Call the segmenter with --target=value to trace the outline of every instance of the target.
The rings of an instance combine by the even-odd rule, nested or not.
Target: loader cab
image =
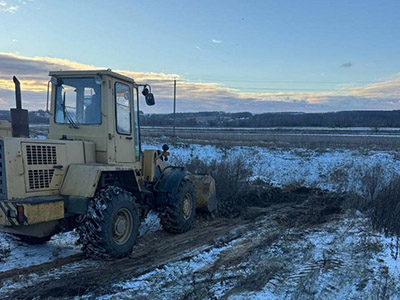
[[[117,164],[140,164],[141,156],[138,111],[138,88],[133,79],[108,70],[98,71],[69,71],[49,72],[51,78],[49,82],[51,89],[49,93],[50,105],[50,120],[49,139],[83,140],[95,142],[95,161],[100,163]]]

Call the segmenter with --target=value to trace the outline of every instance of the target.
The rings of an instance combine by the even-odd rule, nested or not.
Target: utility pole
[[[173,113],[174,117],[173,126],[173,135],[175,138],[176,134],[176,131],[175,126],[176,128],[176,79],[174,79],[174,102]]]

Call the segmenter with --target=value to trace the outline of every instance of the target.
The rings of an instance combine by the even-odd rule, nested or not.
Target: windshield
[[[101,84],[96,84],[95,79],[93,78],[61,78],[58,85],[56,87],[56,94],[55,123],[69,124],[75,127],[81,124],[90,125],[101,124]]]

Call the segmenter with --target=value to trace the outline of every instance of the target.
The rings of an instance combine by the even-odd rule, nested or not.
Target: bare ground
[[[132,254],[127,258],[115,261],[94,261],[86,259],[80,254],[40,265],[17,270],[12,270],[0,273],[0,289],[2,299],[20,299],[67,298],[85,295],[89,298],[95,298],[102,295],[117,293],[124,290],[117,284],[161,268],[168,263],[176,261],[188,261],[201,251],[205,251],[234,242],[234,247],[230,247],[211,265],[195,272],[190,279],[190,289],[174,296],[178,298],[193,299],[203,299],[212,298],[210,292],[211,287],[229,281],[229,286],[224,293],[223,298],[245,291],[259,290],[272,280],[280,278],[279,274],[285,271],[285,265],[272,259],[266,263],[262,257],[272,244],[283,237],[289,241],[293,238],[301,240],[301,234],[293,235],[293,231],[318,226],[339,216],[342,211],[343,196],[310,189],[294,189],[268,195],[251,195],[258,203],[263,196],[269,198],[266,207],[248,206],[239,216],[232,218],[218,218],[212,219],[208,216],[200,215],[193,229],[184,234],[175,235],[160,231],[144,235],[138,242]],[[175,286],[178,282],[165,280],[161,288],[166,289]],[[260,260],[259,264],[248,266],[250,260],[254,262]],[[336,261],[327,261],[323,263],[335,266]],[[123,298],[123,296],[116,294],[115,299]],[[152,299],[156,294],[145,298]],[[181,278],[183,282],[188,279]]]

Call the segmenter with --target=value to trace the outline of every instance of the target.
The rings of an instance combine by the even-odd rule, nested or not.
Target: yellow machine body
[[[0,122],[0,223],[2,230],[17,234],[43,236],[57,232],[59,224],[72,215],[83,213],[87,207],[87,201],[95,196],[100,180],[104,180],[104,174],[116,174],[126,179],[123,184],[129,185],[131,193],[142,193],[142,187],[157,181],[160,174],[166,167],[164,160],[167,152],[156,150],[140,150],[138,116],[134,104],[138,99],[138,89],[132,79],[108,70],[97,70],[93,71],[68,71],[50,72],[50,76],[57,78],[100,78],[99,87],[101,94],[101,121],[93,125],[82,125],[61,123],[56,120],[56,92],[55,83],[51,84],[50,126],[48,139],[37,139],[12,137],[10,123]],[[196,189],[197,207],[202,207],[214,212],[217,208],[215,194],[215,182],[211,176],[190,175]],[[130,94],[131,107],[129,115],[130,131],[121,133],[116,122],[117,111],[116,105],[118,94],[116,90],[117,85],[123,85]]]

